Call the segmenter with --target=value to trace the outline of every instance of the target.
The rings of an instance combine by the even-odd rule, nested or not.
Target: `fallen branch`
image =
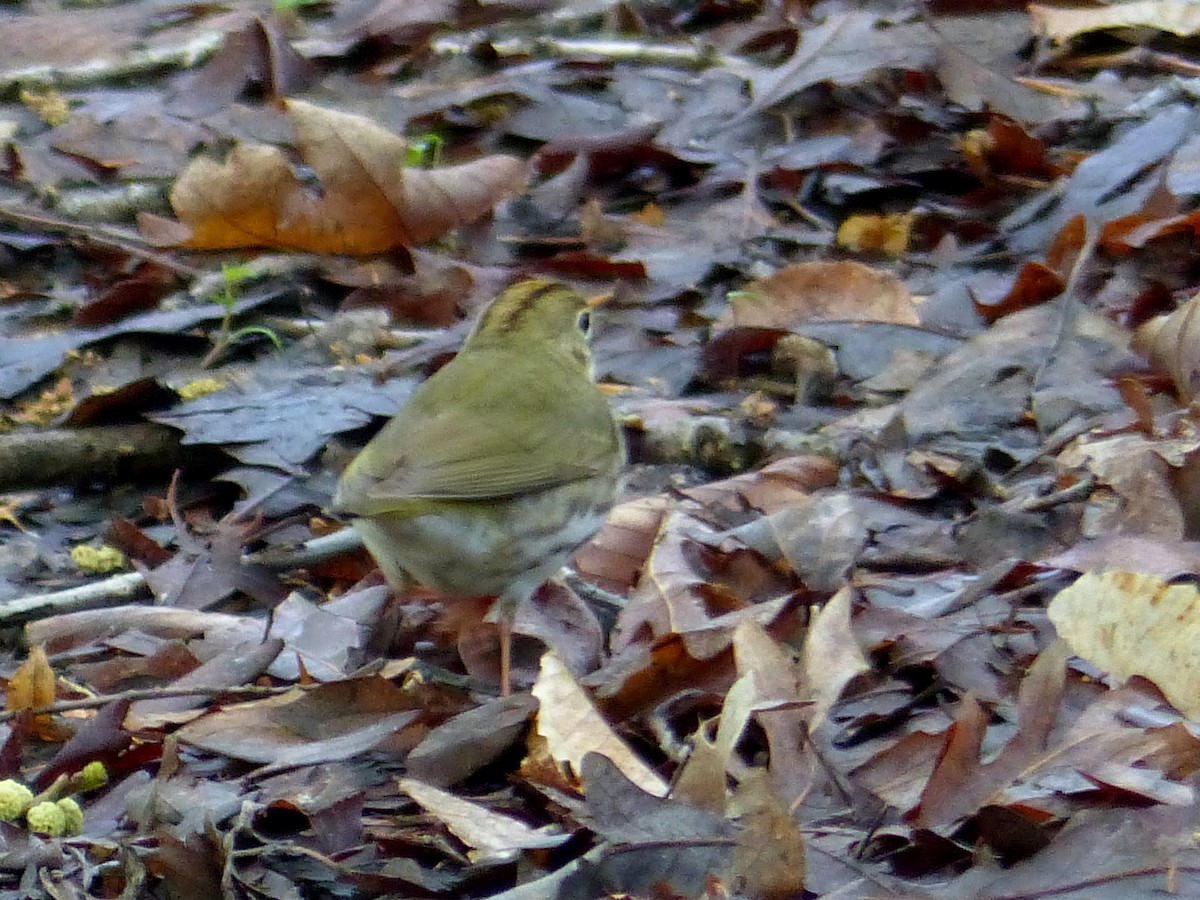
[[[15,598],[0,605],[0,627],[13,627],[47,616],[106,607],[114,601],[133,598],[146,591],[145,579],[140,572],[119,574],[97,582],[59,591]],[[266,566],[277,571],[296,569],[338,556],[362,546],[361,540],[353,529],[347,528],[333,534],[314,539],[294,548],[277,548],[244,555],[241,562]]]
[[[208,461],[209,448],[181,447],[179,431],[168,427],[146,423],[142,424],[47,430],[0,435],[0,493],[40,486],[90,483],[102,476],[106,481],[144,483],[162,480],[182,465],[193,469],[198,460]]]

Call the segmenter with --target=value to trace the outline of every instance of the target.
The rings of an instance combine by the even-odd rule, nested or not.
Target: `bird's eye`
[[[577,320],[577,326],[585,335],[589,333],[591,326],[591,315],[589,311],[584,311],[579,313]]]

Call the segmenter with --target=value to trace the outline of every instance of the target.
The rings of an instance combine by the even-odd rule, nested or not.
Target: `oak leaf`
[[[317,178],[315,187],[300,179],[281,148],[246,143],[236,147],[223,162],[198,157],[180,174],[171,193],[171,203],[180,223],[145,215],[138,221],[144,234],[155,243],[173,243],[196,249],[271,247],[321,253],[367,255],[428,241],[485,216],[498,201],[522,191],[526,180],[526,164],[518,158],[496,155],[459,165],[436,168],[404,168],[406,141],[365,118],[293,100],[285,106],[295,132],[298,153]]]

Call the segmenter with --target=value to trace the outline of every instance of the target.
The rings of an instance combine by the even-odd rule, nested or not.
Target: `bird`
[[[511,694],[511,637],[517,609],[601,527],[615,498],[626,456],[622,432],[605,395],[595,384],[588,340],[590,306],[578,292],[553,280],[533,279],[514,284],[498,295],[482,312],[457,355],[422,384],[342,472],[332,502],[333,512],[348,517],[393,590],[399,594],[415,583],[452,598],[496,597],[486,618],[500,630],[500,694]]]

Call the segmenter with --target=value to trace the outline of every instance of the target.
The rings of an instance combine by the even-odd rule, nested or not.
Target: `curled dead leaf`
[[[1168,315],[1157,317],[1143,324],[1135,333],[1132,344],[1133,348],[1144,355],[1154,368],[1171,377],[1182,399],[1189,402],[1196,397],[1200,382],[1200,295],[1196,295],[1181,307]]]
[[[365,255],[428,241],[485,216],[498,201],[521,192],[527,180],[526,164],[517,158],[497,155],[454,166],[431,169],[402,167],[407,142],[366,118],[292,100],[285,107],[295,130],[298,153],[317,177],[319,191],[299,178],[283,151],[272,146],[245,144],[236,147],[223,162],[198,157],[179,175],[171,194],[172,208],[190,232],[183,238],[177,223],[146,216],[139,221],[144,234],[155,243],[178,243],[198,250],[261,246],[325,253]]]
[[[5,693],[5,708],[10,711],[33,709],[54,704],[56,697],[56,676],[48,660],[44,647],[38,645],[31,648],[28,658],[18,668],[9,681]],[[33,718],[33,730],[42,740],[51,741],[60,740],[65,737],[54,724],[51,715],[43,713]]]
[[[5,708],[10,711],[35,708],[49,705],[54,702],[56,691],[56,680],[43,646],[36,646],[31,649],[28,657],[18,668],[10,680],[5,693]]]

